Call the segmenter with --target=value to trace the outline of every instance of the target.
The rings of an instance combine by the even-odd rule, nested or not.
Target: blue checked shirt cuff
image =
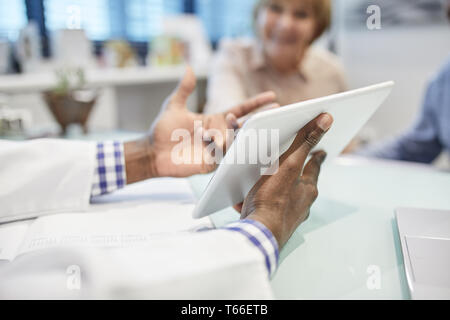
[[[266,267],[270,278],[273,276],[278,266],[279,252],[277,241],[269,229],[262,224],[256,221],[248,219],[226,225],[223,229],[231,231],[237,232],[243,235],[263,254],[265,262]]]
[[[118,189],[123,188],[126,184],[126,177],[124,153],[124,148],[122,143],[114,141],[108,141],[106,142],[101,142],[97,144],[96,161],[96,166],[94,172],[94,177],[91,192],[91,197],[97,196],[113,192]]]

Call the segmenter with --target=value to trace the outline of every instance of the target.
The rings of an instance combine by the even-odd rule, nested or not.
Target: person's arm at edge
[[[373,145],[356,152],[356,155],[370,157],[424,163],[431,163],[439,155],[442,150],[442,146],[438,137],[438,128],[435,110],[439,103],[440,94],[439,83],[435,80],[429,86],[426,93],[421,111],[414,125],[405,133],[399,137],[387,142]]]

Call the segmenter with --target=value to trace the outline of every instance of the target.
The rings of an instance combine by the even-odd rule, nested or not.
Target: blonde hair
[[[331,23],[331,0],[311,0],[314,12],[316,24],[316,31],[314,37],[312,41],[313,43],[317,39],[330,27]],[[256,26],[256,20],[258,16],[260,9],[267,5],[271,0],[258,0],[254,8],[253,25]],[[289,0],[292,1],[300,1],[298,0]]]

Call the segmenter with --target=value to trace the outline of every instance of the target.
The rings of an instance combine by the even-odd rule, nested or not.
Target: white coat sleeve
[[[88,207],[91,193],[94,172],[96,147],[96,143],[67,141],[52,139],[40,139],[23,142],[0,141],[0,223],[35,217],[58,212],[83,211]]]
[[[266,261],[267,255],[249,237],[238,231],[240,222],[222,229],[193,233],[188,232],[156,237],[143,247],[82,249],[61,248],[34,252],[20,256],[14,261],[0,269],[0,299],[40,299],[45,298],[68,299],[244,299],[273,299],[268,270],[275,270],[276,266],[268,269]],[[264,235],[243,227],[256,238],[263,239]],[[276,245],[272,250],[277,251]]]

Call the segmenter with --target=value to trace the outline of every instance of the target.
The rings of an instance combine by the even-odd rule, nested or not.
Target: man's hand
[[[163,105],[160,115],[151,127],[150,134],[139,140],[126,143],[124,147],[127,179],[128,184],[154,177],[186,177],[197,174],[208,173],[214,170],[217,165],[215,161],[211,161],[211,153],[207,149],[209,142],[203,140],[212,140],[216,147],[224,152],[234,137],[227,130],[236,130],[240,128],[238,119],[265,105],[273,103],[276,97],[273,92],[263,93],[233,108],[226,112],[212,115],[206,115],[192,112],[187,109],[186,104],[188,98],[195,89],[196,80],[192,70],[188,68],[185,75],[176,89]],[[173,132],[180,129],[189,133],[192,143],[185,145],[183,152],[192,154],[189,163],[175,164],[172,158],[172,152],[175,146],[179,145],[180,141],[172,139]],[[194,142],[198,136],[203,141],[199,144]],[[193,161],[199,155],[201,156],[200,161]],[[211,133],[213,128],[216,133]],[[196,123],[202,125],[196,127]]]
[[[318,196],[317,183],[321,165],[325,159],[326,153],[322,151],[314,153],[304,168],[304,164],[310,152],[319,142],[332,125],[333,120],[330,114],[322,114],[301,129],[291,147],[281,156],[278,172],[271,176],[263,176],[250,191],[243,204],[234,207],[241,213],[241,219],[251,219],[263,223],[272,233],[277,240],[281,249],[298,226],[308,218],[311,206]]]

